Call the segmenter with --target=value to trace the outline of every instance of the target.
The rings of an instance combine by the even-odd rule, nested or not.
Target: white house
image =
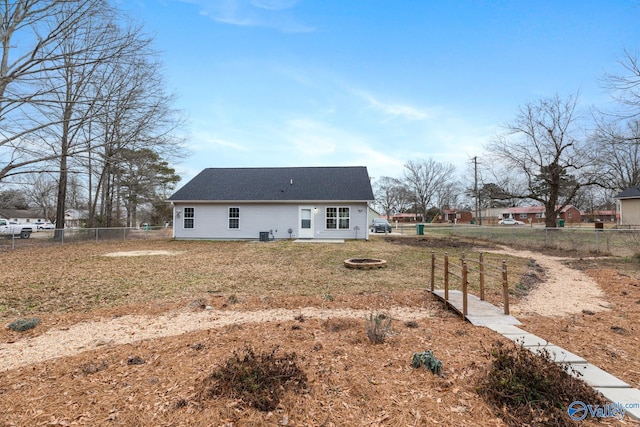
[[[368,239],[368,206],[374,199],[369,176],[366,167],[285,167],[281,168],[209,168],[204,170],[181,188],[168,199],[173,205],[173,236],[177,239],[255,239]]]
[[[615,196],[618,199],[621,225],[640,226],[640,186],[634,186],[626,189]]]

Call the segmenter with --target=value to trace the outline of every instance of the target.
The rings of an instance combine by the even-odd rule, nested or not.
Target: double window
[[[184,215],[183,226],[186,230],[188,228],[190,229],[194,228],[195,210],[193,207],[188,207],[184,208]]]
[[[240,211],[241,210],[237,207],[232,207],[228,209],[228,223],[229,229],[239,229]]]
[[[326,229],[338,229],[345,230],[350,228],[350,207],[326,207]]]

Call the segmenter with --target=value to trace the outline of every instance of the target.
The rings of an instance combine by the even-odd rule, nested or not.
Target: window
[[[190,207],[186,207],[188,208],[184,208],[184,218],[183,227],[186,228],[190,228],[190,229],[194,228],[194,224],[195,212],[194,208]]]
[[[240,212],[239,208],[235,207],[237,208],[229,208],[229,228],[232,229],[239,229],[239,224]]]
[[[541,213],[536,213],[535,217],[538,219],[539,219],[543,218],[543,214]]]
[[[326,207],[326,229],[350,229],[350,207]]]
[[[519,214],[519,218],[522,219],[526,219],[528,218],[528,214],[524,213],[520,213],[522,214]]]

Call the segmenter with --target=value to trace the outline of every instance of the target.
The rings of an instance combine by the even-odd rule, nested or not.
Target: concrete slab
[[[546,346],[549,342],[533,334],[525,332],[515,333],[516,334],[508,333],[502,335],[518,344],[522,344],[526,347],[541,346]]]
[[[618,403],[623,405],[625,409],[625,418],[629,417],[640,421],[640,390],[633,388],[616,388],[596,387],[595,390],[599,392],[612,403]]]
[[[519,325],[522,323],[514,317],[509,315],[500,314],[502,315],[491,316],[475,315],[467,315],[467,320],[473,324],[477,326],[481,326],[494,325],[501,323],[504,325]]]
[[[620,388],[631,387],[630,385],[592,364],[575,363],[570,365],[575,372],[568,371],[574,376],[582,380],[590,386],[596,388],[596,387],[607,388]]]
[[[297,239],[292,242],[297,243],[334,243],[341,244],[339,243],[344,243],[346,242],[342,239]]]
[[[551,344],[544,346],[530,346],[526,348],[535,353],[540,353],[541,349],[546,349],[550,354],[553,360],[557,363],[582,363],[584,364],[588,362],[583,358],[562,348]]]
[[[492,330],[500,334],[514,334],[527,333],[523,330],[514,325],[510,324],[493,324],[489,323],[482,326]]]

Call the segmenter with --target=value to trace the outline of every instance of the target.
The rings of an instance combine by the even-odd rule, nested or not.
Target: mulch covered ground
[[[253,310],[257,308],[316,306],[326,308],[363,308],[378,312],[391,305],[425,308],[432,316],[409,323],[392,321],[392,331],[383,344],[372,344],[367,336],[367,319],[308,319],[300,317],[261,323],[246,323],[118,346],[110,346],[0,373],[0,426],[74,425],[91,426],[413,426],[502,426],[503,422],[475,390],[479,380],[488,371],[491,344],[503,338],[483,328],[474,327],[445,310],[421,289],[394,289],[386,285],[374,291],[343,295],[336,286],[308,296],[264,293],[268,296],[244,295],[236,288],[205,288],[196,296],[215,310]],[[561,319],[540,317],[522,319],[525,329],[574,352],[636,386],[640,384],[637,325],[640,318],[640,292],[637,279],[591,265],[584,268],[602,285],[614,310],[593,314],[585,313]],[[241,353],[249,347],[257,352],[296,353],[296,362],[308,379],[304,390],[285,390],[275,410],[264,412],[233,398],[205,398],[206,379],[235,353]],[[44,320],[36,329],[19,334],[3,328],[0,332],[2,345],[80,321],[136,313],[149,314],[198,309],[189,293],[145,302],[133,291],[131,304],[122,303],[36,313]],[[411,367],[412,354],[430,349],[443,364],[443,376],[434,375],[427,369]],[[40,283],[64,281],[65,273],[54,252],[46,252],[52,272],[42,274]],[[59,256],[89,266],[88,257],[70,252]],[[153,277],[152,266],[140,264],[140,277]],[[89,300],[83,295],[73,295],[73,289],[65,289],[71,301]],[[624,425],[632,422],[604,420],[597,425]],[[112,261],[97,260],[103,276]],[[99,281],[95,272],[85,271],[84,280]],[[396,273],[392,271],[375,273],[384,281]],[[331,278],[345,277],[337,264]],[[322,273],[317,273],[309,281],[322,283]],[[390,251],[366,255],[389,257]],[[181,243],[171,248],[183,250],[185,245]],[[202,246],[197,250],[211,256]],[[193,281],[203,280],[196,273]],[[337,263],[348,257],[339,255]],[[7,322],[16,316],[5,316]],[[113,273],[120,284],[118,272]]]

